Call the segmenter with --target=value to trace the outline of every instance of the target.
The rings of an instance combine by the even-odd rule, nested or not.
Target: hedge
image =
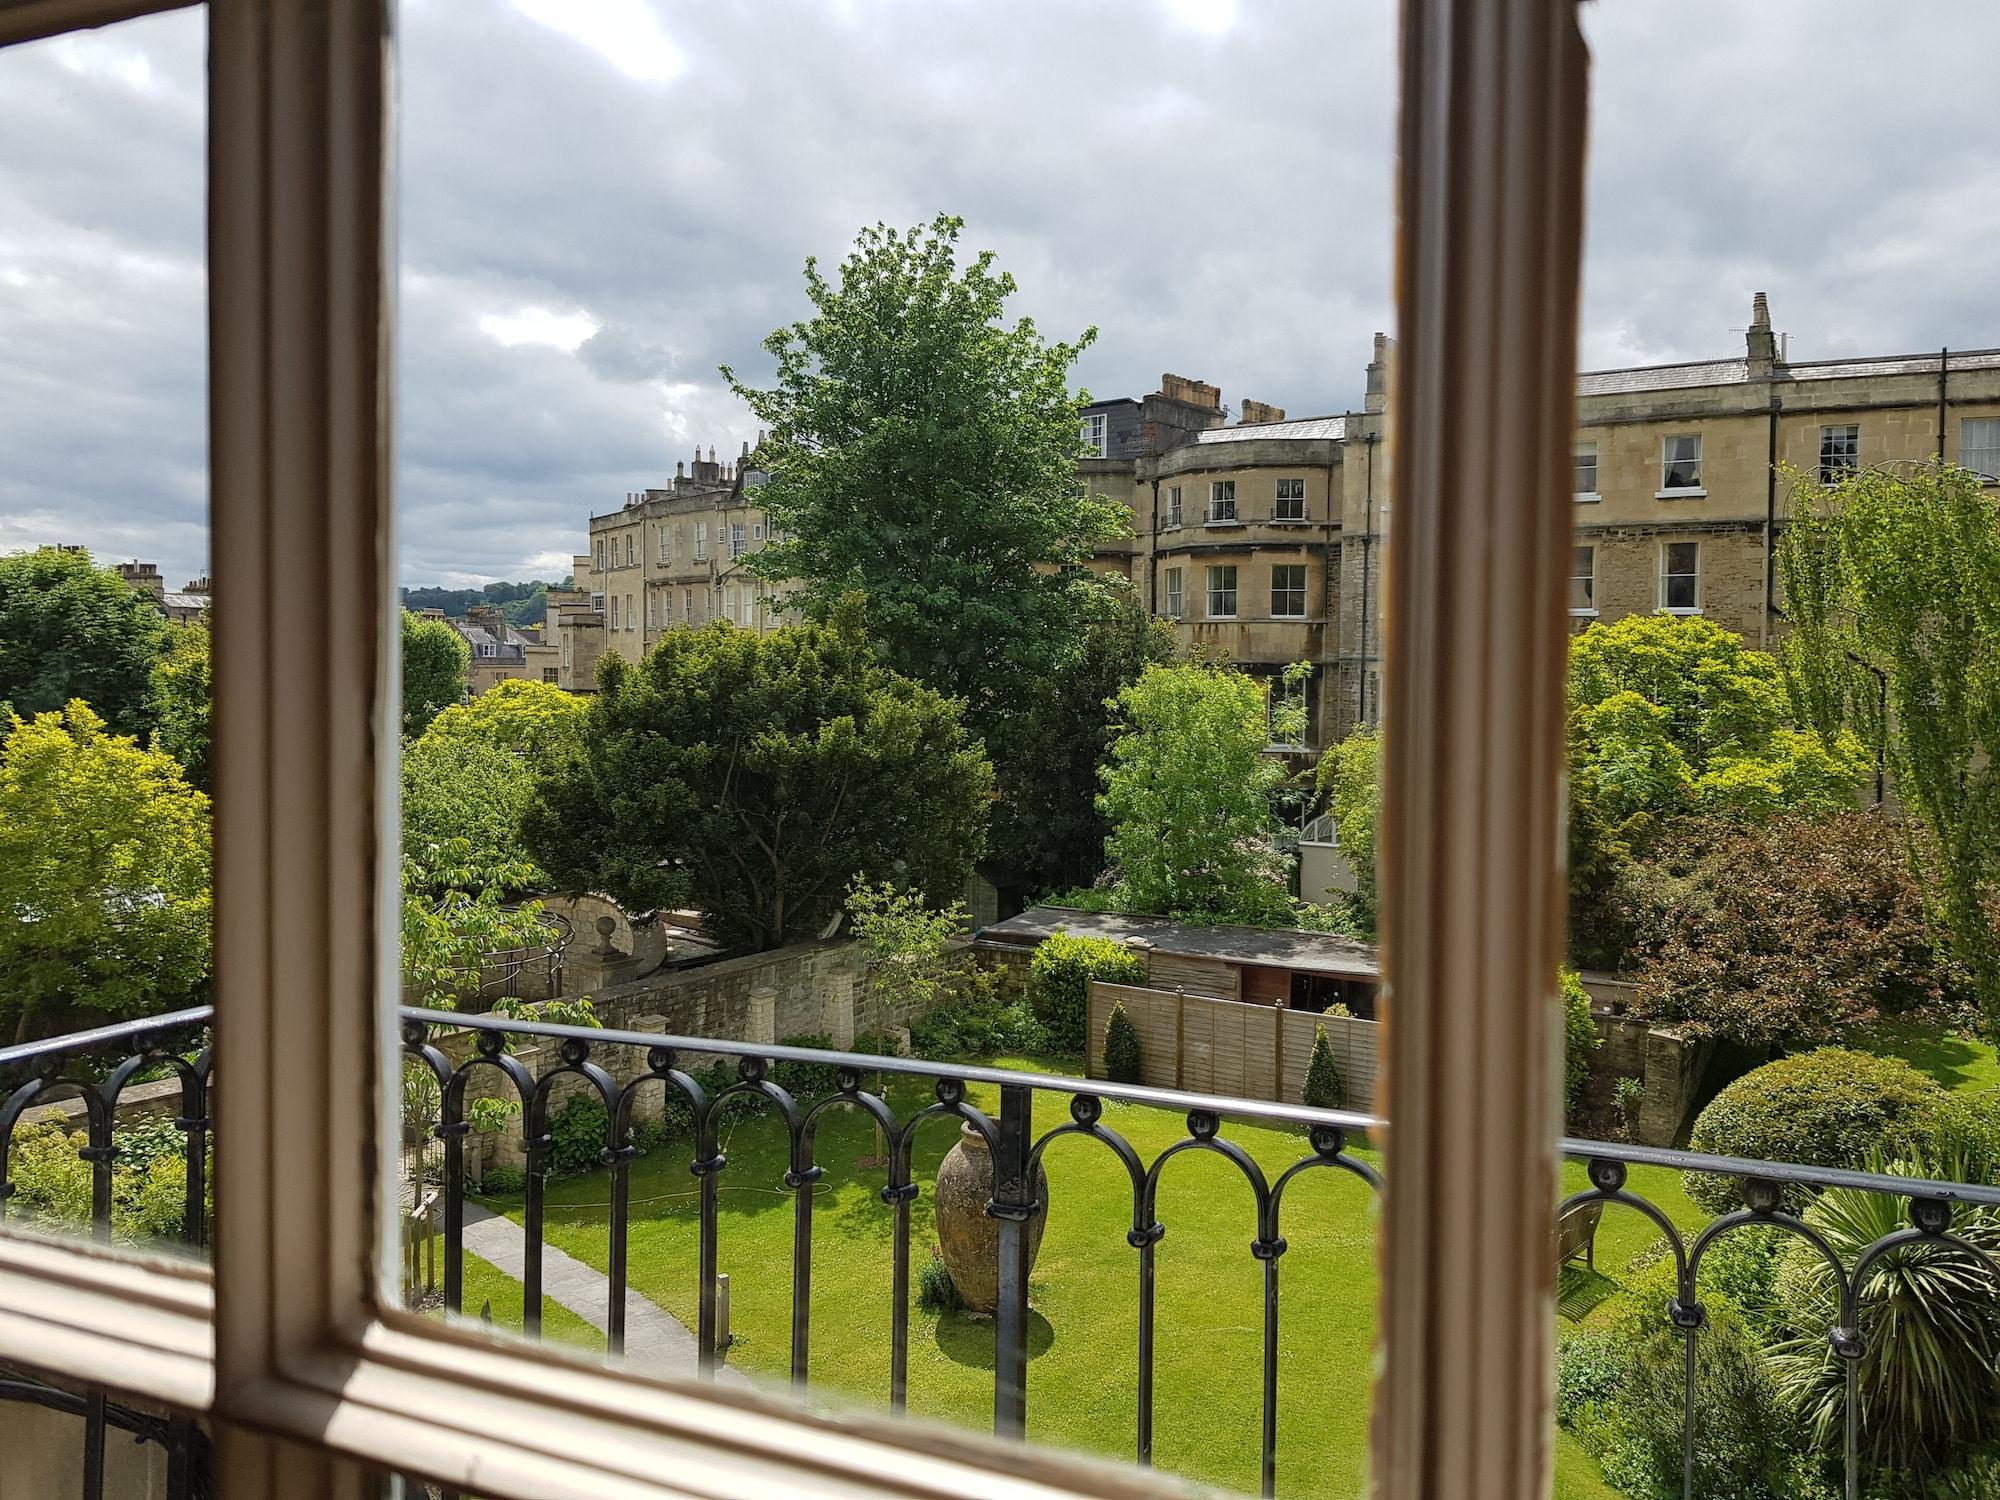
[[[1142,960],[1121,943],[1110,939],[1072,935],[1059,930],[1037,946],[1030,963],[1030,1000],[1037,1017],[1048,1030],[1053,1048],[1064,1053],[1081,1055],[1085,1041],[1090,981],[1141,985],[1147,976]]]
[[[1724,1088],[1698,1117],[1690,1137],[1690,1148],[1699,1152],[1821,1167],[1848,1168],[1862,1165],[1873,1147],[1888,1156],[1929,1131],[1947,1095],[1935,1081],[1902,1060],[1838,1048],[1823,1048],[1778,1059],[1753,1070]],[[1683,1176],[1690,1196],[1707,1211],[1721,1213],[1741,1206],[1741,1190],[1734,1178],[1689,1172]],[[1797,1210],[1812,1196],[1806,1188],[1787,1188],[1786,1201]]]

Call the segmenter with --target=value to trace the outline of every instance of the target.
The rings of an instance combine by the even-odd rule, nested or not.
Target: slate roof
[[[1648,392],[1738,383],[1748,380],[1747,359],[1732,359],[1581,373],[1578,377],[1578,394],[1584,397]]]
[[[1270,930],[1240,926],[1198,926],[1153,916],[1092,912],[1057,906],[1039,906],[980,930],[979,941],[1017,947],[1031,947],[1058,930],[1126,942],[1144,940],[1159,952],[1374,981],[1380,974],[1374,947],[1328,934],[1285,929]]]
[[[1208,428],[1197,432],[1195,441],[1204,444],[1273,438],[1290,440],[1307,439],[1343,439],[1345,434],[1346,419],[1343,415]]]

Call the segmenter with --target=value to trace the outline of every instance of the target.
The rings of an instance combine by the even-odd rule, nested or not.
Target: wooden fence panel
[[[1302,1102],[1305,1076],[1317,1031],[1324,1026],[1346,1091],[1345,1107],[1365,1111],[1373,1108],[1376,1087],[1378,1026],[1372,1022],[1143,987],[1092,983],[1089,1001],[1086,1071],[1091,1078],[1105,1078],[1103,1058],[1104,1031],[1114,1005],[1122,1004],[1140,1041],[1143,1083],[1234,1097]]]

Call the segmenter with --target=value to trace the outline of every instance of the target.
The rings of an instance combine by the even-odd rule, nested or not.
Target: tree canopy
[[[401,617],[403,712],[403,727],[405,735],[421,735],[441,710],[464,699],[467,689],[471,650],[462,637],[444,621],[404,610]]]
[[[1200,920],[1266,923],[1288,920],[1291,906],[1282,861],[1273,842],[1272,796],[1286,777],[1282,764],[1266,752],[1273,735],[1267,719],[1267,684],[1228,667],[1191,663],[1149,667],[1116,698],[1125,724],[1111,746],[1099,806],[1113,828],[1105,849],[1119,877],[1118,897],[1132,909]]]
[[[571,755],[579,748],[581,730],[588,704],[585,698],[548,683],[525,680],[503,680],[469,701],[444,707],[423,733],[430,740],[479,740],[524,756],[545,765]]]
[[[1906,864],[1903,832],[1881,812],[1852,810],[1814,820],[1786,817],[1750,822],[1682,819],[1649,859],[1621,873],[1614,898],[1632,935],[1640,1012],[1662,1022],[1755,1048],[1798,1048],[1847,1042],[1878,1024],[1925,1012],[1942,1024],[1964,1020],[1953,964],[1933,947],[1919,889]]]
[[[26,1036],[45,1012],[79,1012],[123,1018],[199,1002],[210,971],[210,850],[208,798],[188,784],[173,758],[113,732],[88,704],[75,699],[60,711],[13,719],[0,755],[0,959],[0,1015],[13,1015],[17,1036]]]
[[[1355,873],[1356,887],[1348,904],[1362,933],[1373,936],[1378,916],[1378,891],[1376,845],[1381,793],[1381,737],[1375,729],[1360,726],[1323,754],[1316,773],[1317,791],[1333,819],[1339,851]],[[1307,893],[1310,900],[1322,893]]]
[[[1090,884],[1103,869],[1110,824],[1098,804],[1099,772],[1118,728],[1115,697],[1150,664],[1169,664],[1178,654],[1171,624],[1150,618],[1135,602],[1125,598],[1085,628],[1082,652],[1053,670],[1037,689],[1014,704],[1007,723],[987,737],[999,784],[999,800],[993,810],[992,843],[1011,873],[1033,890],[1043,892]]]
[[[1608,904],[1620,869],[1648,852],[1669,821],[1691,814],[1751,820],[1787,814],[1824,817],[1852,807],[1872,764],[1864,743],[1849,732],[1827,734],[1791,726],[1781,667],[1772,655],[1746,647],[1741,637],[1701,617],[1632,614],[1611,625],[1593,625],[1573,639],[1568,683],[1569,847],[1572,948],[1579,963],[1617,964],[1627,937]]]
[[[171,755],[182,767],[190,782],[205,792],[211,791],[210,758],[212,689],[208,626],[205,618],[166,626],[165,651],[153,668],[150,697],[155,747]]]
[[[834,914],[855,879],[920,892],[935,907],[955,898],[982,846],[993,773],[962,724],[960,706],[883,666],[849,610],[828,625],[795,625],[761,637],[720,622],[701,629],[670,631],[636,667],[607,657],[582,727],[582,753],[546,776],[524,822],[528,848],[550,877],[567,889],[603,891],[634,911],[694,903],[711,934],[727,946],[759,950],[817,934]]]
[[[542,682],[503,681],[469,702],[444,708],[419,737],[405,745],[402,761],[402,818],[405,848],[429,863],[453,840],[463,841],[465,858],[477,869],[507,872],[491,882],[506,893],[528,888],[541,878],[521,839],[523,817],[536,796],[537,780],[580,754],[587,700]]]
[[[1794,515],[1784,535],[1779,558],[1792,631],[1783,648],[1786,682],[1798,716],[1825,736],[1856,731],[1884,753],[1915,835],[1912,851],[1931,897],[1932,915],[1949,934],[1955,953],[1971,972],[1990,1028],[2000,1029],[2000,724],[2000,502],[1968,471],[1937,464],[1904,474],[1864,469],[1830,492],[1793,474]]]
[[[1045,841],[1037,822],[1038,745],[1009,731],[1009,718],[1084,654],[1087,624],[1113,607],[1105,582],[1085,569],[1096,543],[1126,533],[1130,522],[1118,505],[1087,495],[1077,483],[1079,393],[1069,385],[1069,371],[1095,330],[1070,343],[1047,341],[1030,319],[1003,321],[1016,283],[986,251],[959,265],[960,219],[942,216],[908,233],[880,225],[863,231],[832,280],[808,260],[804,278],[813,313],[765,340],[778,366],[772,386],[754,389],[725,368],[730,384],[770,430],[758,458],[771,477],[759,494],[775,538],[751,563],[761,576],[797,585],[786,604],[822,621],[853,591],[864,596],[864,620],[892,668],[967,704],[967,724],[984,738],[1000,772],[1002,793],[1023,805],[1001,823],[999,857],[1045,880],[1074,860],[1074,828]],[[1095,686],[1087,669],[1076,690]]]
[[[63,710],[72,699],[87,701],[113,733],[142,736],[152,728],[150,693],[152,670],[161,653],[164,622],[151,601],[126,584],[114,570],[95,567],[86,554],[56,547],[0,556],[0,706],[29,717]]]

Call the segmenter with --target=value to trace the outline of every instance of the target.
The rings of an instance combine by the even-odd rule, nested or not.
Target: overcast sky
[[[1095,396],[1144,394],[1167,369],[1308,415],[1358,403],[1371,331],[1388,327],[1394,41],[1392,0],[406,0],[404,7],[398,470],[402,581],[460,583],[566,572],[588,516],[663,478],[699,444],[733,454],[753,427],[715,375],[719,362],[762,371],[761,338],[803,311],[803,259],[837,260],[860,225],[963,214],[971,248],[993,247],[1020,283],[1019,307],[1053,337],[1100,330],[1077,375]],[[1992,261],[2000,236],[2000,159],[1991,104],[2000,7],[1976,0],[1899,7],[1837,0],[1607,0],[1584,9],[1596,59],[1583,362],[1594,368],[1737,352],[1752,290],[1765,289],[1796,358],[2000,344]],[[60,540],[160,562],[172,585],[205,570],[202,19],[187,11],[0,53],[0,551]]]

